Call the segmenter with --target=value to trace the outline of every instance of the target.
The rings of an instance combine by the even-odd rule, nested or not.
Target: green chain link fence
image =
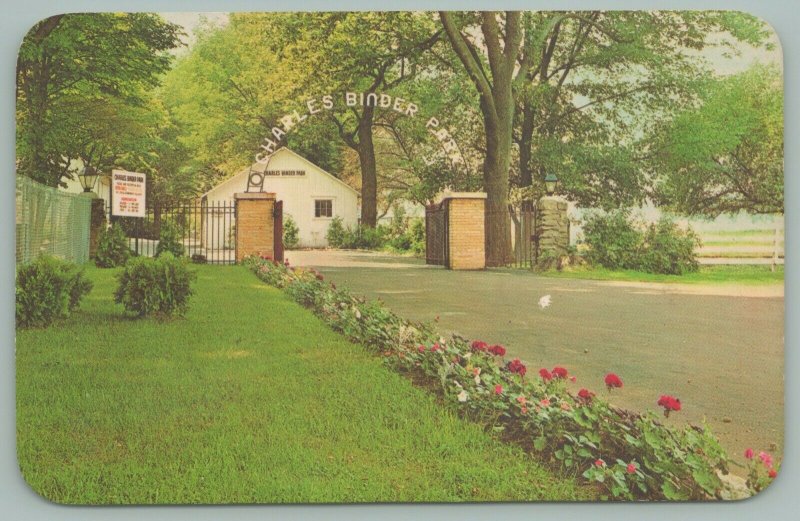
[[[83,195],[66,193],[55,188],[45,186],[26,177],[16,176],[16,260],[17,264],[28,262],[43,254],[50,255],[78,263],[88,262],[89,256],[91,198]]]

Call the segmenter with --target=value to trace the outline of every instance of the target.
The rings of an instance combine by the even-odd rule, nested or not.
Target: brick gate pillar
[[[448,193],[443,197],[446,202],[448,223],[447,235],[449,239],[448,249],[448,268],[455,270],[476,270],[485,268],[485,202],[487,195],[479,192],[473,193]]]
[[[258,193],[234,193],[236,218],[236,262],[240,263],[245,257],[256,254],[274,257],[274,221],[273,212],[277,194],[273,193],[256,192]]]
[[[535,232],[538,239],[538,256],[540,262],[557,264],[559,258],[567,254],[569,243],[569,230],[568,205],[567,201],[559,197],[551,196],[545,196],[538,201],[536,209],[536,228]]]

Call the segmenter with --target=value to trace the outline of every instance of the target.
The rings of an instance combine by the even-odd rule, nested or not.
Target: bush
[[[411,225],[408,231],[408,235],[410,239],[410,245],[409,250],[418,255],[424,254],[426,249],[425,223],[423,218],[419,218],[412,220]]]
[[[359,225],[354,230],[344,226],[341,218],[337,217],[332,220],[327,232],[326,237],[330,246],[334,248],[351,249],[377,249],[382,247],[386,243],[385,236],[385,230],[381,227],[373,228]]]
[[[22,328],[46,326],[58,319],[65,318],[78,307],[82,297],[91,291],[92,283],[84,277],[83,269],[73,263],[44,255],[31,262],[17,267],[16,274],[16,318],[17,326]]]
[[[594,214],[588,217],[584,225],[583,230],[585,241],[590,248],[586,255],[588,262],[615,270],[622,269],[636,269],[638,252],[642,242],[642,234],[630,222],[628,213],[624,211],[617,211],[606,214]]]
[[[290,215],[286,215],[283,225],[283,244],[286,249],[293,249],[297,247],[299,243],[299,229],[296,222],[294,220]]]
[[[683,230],[668,218],[664,217],[657,223],[650,225],[643,230],[632,223],[626,211],[616,211],[604,215],[596,214],[587,218],[584,228],[585,243],[590,247],[586,254],[586,258],[590,263],[614,270],[628,269],[661,274],[681,274],[697,271],[698,265],[695,250],[699,243],[698,237],[691,229]]]
[[[347,232],[341,218],[337,216],[332,219],[327,231],[326,236],[329,246],[336,248],[341,248],[345,241],[345,236]]]
[[[180,257],[184,255],[184,247],[181,241],[182,235],[180,231],[176,225],[169,221],[165,221],[161,223],[160,229],[159,240],[156,250],[155,256],[158,257],[167,251],[175,257]]]
[[[650,225],[644,234],[642,251],[639,258],[639,269],[651,273],[683,275],[682,274],[697,271],[699,266],[695,254],[695,249],[700,245],[699,238],[691,229],[682,230],[670,220],[663,217],[658,223]]]
[[[186,259],[178,259],[166,250],[159,258],[136,258],[130,261],[118,276],[118,285],[115,295],[115,301],[124,305],[125,309],[140,316],[151,315],[164,316],[183,315],[188,307],[188,299],[192,294],[191,283],[196,279],[196,274],[188,269]]]
[[[129,241],[121,226],[112,223],[112,226],[101,231],[98,242],[97,252],[95,258],[95,263],[98,267],[105,268],[111,268],[124,265],[133,254],[129,246]]]

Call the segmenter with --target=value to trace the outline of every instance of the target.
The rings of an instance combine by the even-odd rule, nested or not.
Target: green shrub
[[[180,257],[184,255],[184,247],[181,241],[182,235],[180,231],[176,225],[169,221],[165,221],[161,223],[160,229],[159,240],[156,250],[155,256],[158,257],[167,251],[176,257]]]
[[[700,245],[699,238],[691,229],[683,230],[666,218],[662,218],[658,223],[650,225],[645,232],[643,240],[643,247],[638,262],[640,270],[652,273],[681,275],[685,273],[696,272],[699,266],[694,250]]]
[[[585,241],[590,247],[586,254],[586,259],[591,263],[610,269],[628,269],[661,274],[681,274],[697,271],[698,265],[695,251],[699,243],[698,237],[691,229],[683,230],[667,217],[660,219],[658,223],[652,224],[642,230],[632,223],[627,212],[617,211],[606,214],[595,214],[589,217],[584,226]]]
[[[408,231],[408,235],[410,239],[410,245],[409,249],[415,254],[424,254],[426,249],[426,233],[425,222],[423,218],[418,218],[411,221],[411,225]]]
[[[583,228],[584,238],[590,248],[586,255],[588,262],[611,269],[636,269],[637,257],[642,241],[642,233],[631,224],[627,211],[616,211],[606,214],[593,214],[587,218]]]
[[[121,226],[117,224],[112,224],[112,226],[101,231],[98,242],[97,252],[95,258],[95,263],[98,267],[105,268],[111,268],[124,265],[133,254],[129,246],[129,241]]]
[[[82,297],[91,291],[92,283],[84,277],[83,269],[73,263],[44,255],[29,263],[18,266],[16,272],[16,318],[17,326],[22,328],[42,326],[46,326],[58,319],[65,318],[78,307]]]
[[[336,248],[342,248],[346,237],[347,231],[341,218],[337,216],[333,218],[328,228],[326,236],[329,246]]]
[[[382,247],[386,244],[385,236],[386,232],[384,228],[379,226],[375,228],[360,225],[353,229],[344,226],[341,218],[337,217],[331,221],[326,235],[329,245],[334,248],[351,249],[378,249]]]
[[[290,215],[286,215],[283,225],[283,244],[286,249],[293,249],[297,247],[299,243],[299,229],[296,222],[294,220]]]
[[[196,279],[196,274],[188,269],[187,259],[178,259],[166,250],[162,255],[156,258],[147,258],[143,257],[132,259],[118,276],[118,285],[115,295],[115,301],[124,305],[125,309],[140,316],[151,315],[161,316],[182,315],[187,310],[189,298],[192,294],[191,283]]]

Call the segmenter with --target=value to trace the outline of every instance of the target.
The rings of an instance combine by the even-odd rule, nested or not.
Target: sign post
[[[123,171],[125,170],[112,170],[112,184],[111,188],[113,196],[112,203],[112,216],[140,217],[145,217],[146,187],[146,178],[145,174]]]

